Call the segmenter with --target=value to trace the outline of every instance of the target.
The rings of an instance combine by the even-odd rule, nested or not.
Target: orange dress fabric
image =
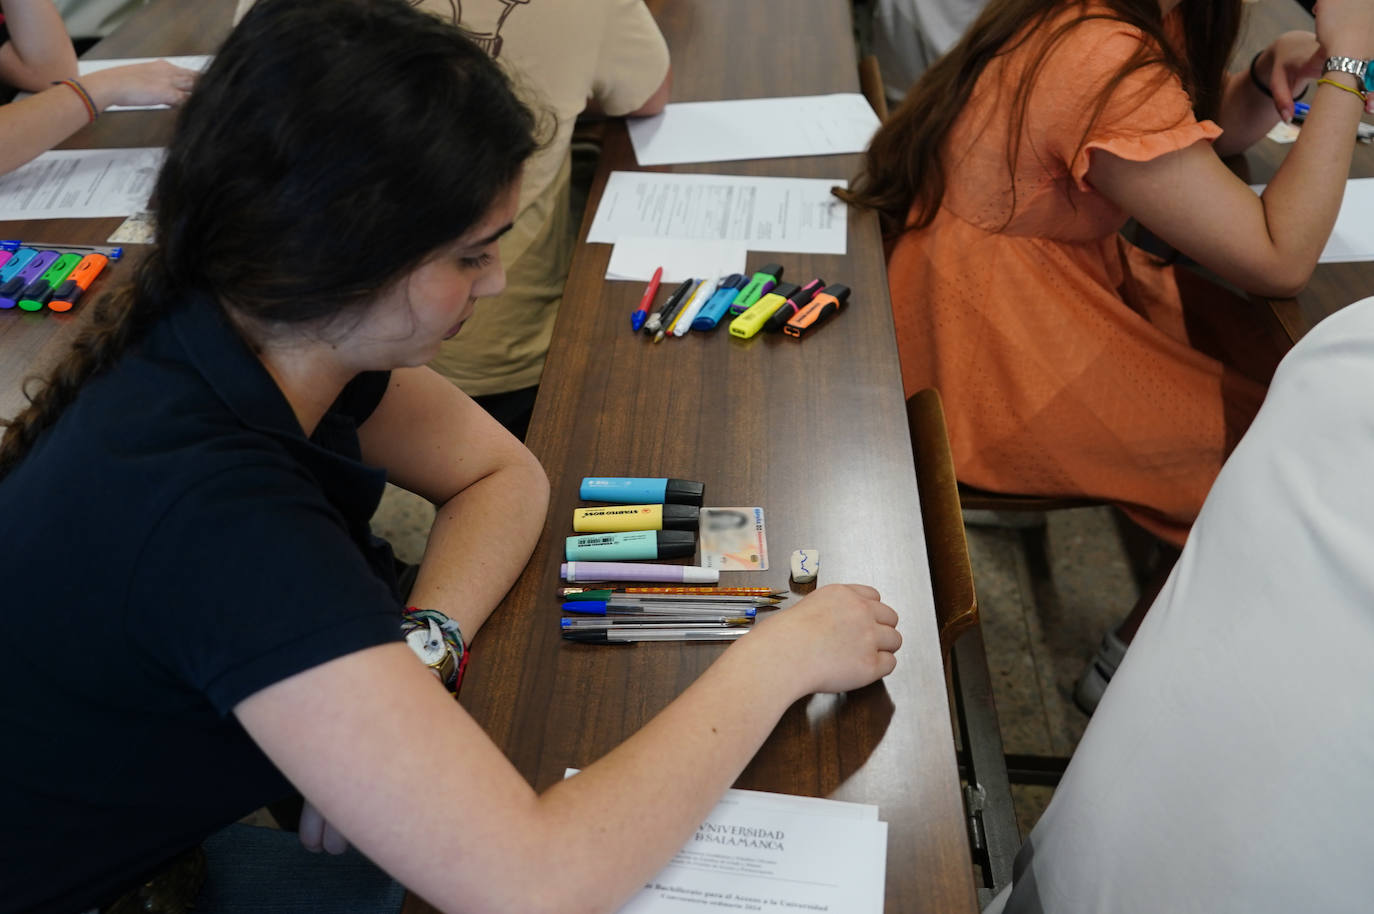
[[[1181,83],[1158,68],[1134,72],[1117,87],[1096,122],[1089,126],[1095,97],[1147,35],[1123,23],[1092,19],[1074,26],[1047,54],[1032,40],[989,63],[946,142],[947,190],[933,223],[899,237],[889,255],[889,280],[906,396],[934,385],[944,400],[958,478],[966,484],[1003,493],[1094,496],[1117,503],[1150,532],[1181,545],[1227,453],[1259,407],[1272,365],[1246,376],[1193,347],[1183,307],[1190,293],[1204,309],[1244,311],[1237,297],[1158,260],[1118,236],[1128,216],[1085,182],[1091,156],[1100,150],[1142,162],[1221,135],[1215,123],[1197,120]],[[1030,62],[1043,59],[1020,134],[1013,179],[1007,153],[1016,90]]]

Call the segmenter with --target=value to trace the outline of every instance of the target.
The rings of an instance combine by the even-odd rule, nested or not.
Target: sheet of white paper
[[[757,805],[770,807],[797,814],[877,821],[879,808],[875,805],[755,790],[744,790],[729,788],[720,802],[719,806]],[[565,779],[579,773],[580,769],[565,768]]]
[[[828,155],[861,152],[881,123],[864,97],[856,92],[826,95],[667,104],[663,112],[653,117],[631,119],[626,123],[639,165],[644,166],[679,163]]]
[[[113,58],[93,60],[78,59],[78,75],[82,77],[112,67],[145,63],[157,60],[166,60],[177,66],[202,72],[212,59],[212,55],[185,55],[179,56],[126,58]],[[111,105],[103,110],[109,112],[121,111],[167,109],[169,105],[129,106]],[[23,92],[16,94],[16,99],[24,97],[32,93]]]
[[[743,245],[733,242],[690,240],[670,240],[624,236],[615,243],[605,276],[606,280],[632,280],[648,282],[657,268],[663,268],[662,282],[680,282],[688,278],[716,277],[745,271],[747,251]]]
[[[609,177],[588,236],[590,242],[615,243],[622,236],[694,240],[724,240],[740,243],[750,250],[795,253],[845,254],[847,237],[847,207],[830,193],[831,188],[848,186],[843,179],[814,179],[615,171]]]
[[[1319,259],[1319,263],[1363,262],[1374,261],[1374,177],[1347,180],[1341,207],[1331,234]],[[1262,193],[1266,185],[1251,185],[1257,193]]]
[[[0,177],[0,220],[55,218],[90,218],[124,216],[145,210],[165,153],[163,148],[134,148],[69,150],[50,151],[12,172]]]
[[[887,832],[886,822],[792,813],[764,804],[718,806],[668,865],[653,877],[621,910],[621,914],[668,914],[672,912],[715,912],[724,908],[745,911],[801,910],[834,914],[879,914],[883,911]]]

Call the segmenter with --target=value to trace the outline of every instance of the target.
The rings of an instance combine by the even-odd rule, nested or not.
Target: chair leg
[[[962,749],[960,753],[961,773],[966,779],[965,801],[973,853],[983,875],[983,887],[992,897],[1011,881],[1012,864],[1021,843],[1013,806],[1006,764],[981,631],[976,625],[954,643],[951,660],[952,692]]]

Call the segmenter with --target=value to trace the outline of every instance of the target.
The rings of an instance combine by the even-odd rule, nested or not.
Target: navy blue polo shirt
[[[385,473],[361,462],[356,428],[382,399],[389,373],[363,373],[348,385],[309,440],[271,377],[212,302],[194,301],[173,310],[110,370],[91,379],[0,489],[0,803],[0,911],[72,912],[101,903],[213,831],[290,792],[288,783],[248,737],[231,712],[238,702],[273,683],[339,656],[400,638],[391,550],[369,533],[368,522],[384,489]]]

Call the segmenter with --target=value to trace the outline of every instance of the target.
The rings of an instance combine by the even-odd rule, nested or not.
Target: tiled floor
[[[1110,508],[1089,508],[1048,513],[1044,528],[1028,530],[968,526],[967,530],[971,559],[982,618],[984,638],[1006,753],[1069,756],[1089,720],[1071,701],[1075,682],[1106,631],[1115,626],[1135,602],[1137,590]],[[1012,786],[1019,827],[1024,838],[1050,800],[1051,787]]]

